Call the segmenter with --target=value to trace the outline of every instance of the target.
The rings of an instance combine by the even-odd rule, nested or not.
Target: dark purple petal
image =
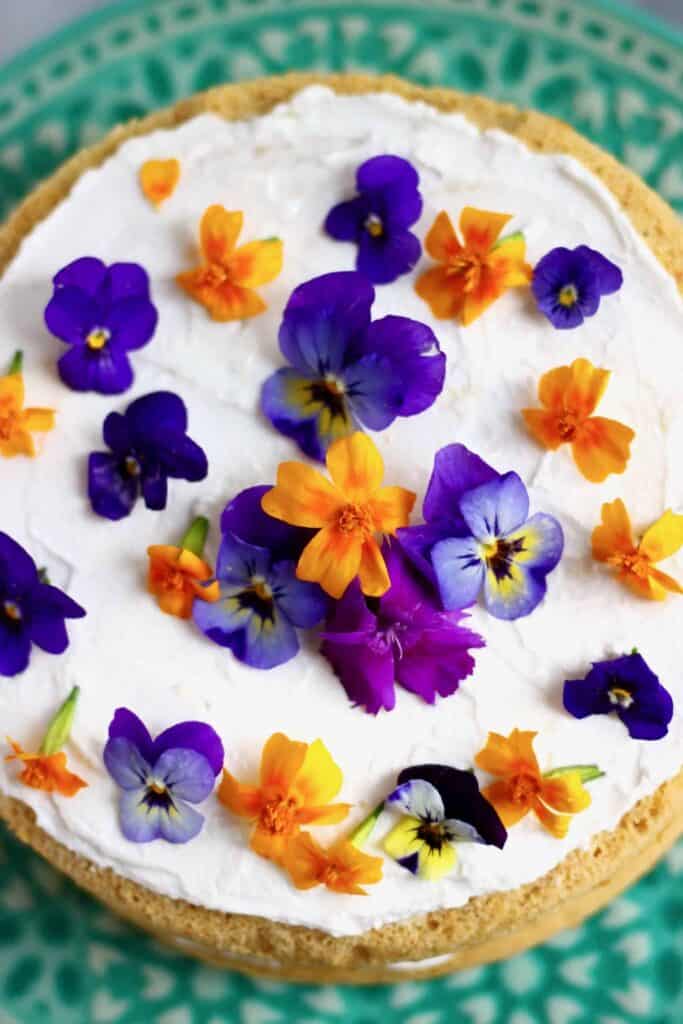
[[[149,276],[143,267],[134,263],[114,263],[109,268],[98,290],[98,302],[107,309],[124,300],[132,298],[149,299]]]
[[[626,726],[632,739],[655,740],[666,735],[674,710],[672,697],[638,652],[617,658],[594,663],[584,680],[569,680],[565,682],[563,697],[565,708],[578,719],[591,714],[600,714],[616,712]],[[630,707],[622,706],[611,691],[624,691],[631,700]]]
[[[586,246],[579,246],[574,252],[581,257],[589,261],[596,276],[600,293],[602,296],[614,293],[620,289],[623,283],[623,275],[621,269],[599,252]]]
[[[191,482],[197,482],[205,479],[208,473],[208,461],[205,453],[201,447],[189,437],[185,435],[177,437],[168,437],[163,448],[157,448],[157,455],[165,472],[171,477],[185,480]]]
[[[364,707],[367,712],[374,715],[382,709],[389,711],[395,707],[394,660],[390,647],[381,643],[374,643],[365,635],[360,636],[357,643],[352,642],[352,634],[345,634],[342,638],[326,632],[321,652],[327,659],[343,686],[350,701],[355,705]]]
[[[155,759],[154,747],[151,735],[140,718],[127,708],[121,707],[115,711],[114,716],[109,726],[108,735],[110,740],[124,738],[137,748],[146,762],[151,765]]]
[[[57,289],[45,308],[44,317],[45,323],[49,331],[67,344],[82,346],[89,332],[98,325],[99,309],[91,297],[77,287],[67,286]]]
[[[326,624],[324,636],[342,634],[364,634],[369,637],[375,634],[377,630],[377,617],[368,607],[357,580],[354,580],[348,587],[341,599],[333,602],[330,615]]]
[[[184,403],[180,397],[173,392],[159,391],[142,396],[130,404],[125,415],[134,438],[158,441],[163,445],[165,439],[170,435],[174,437],[184,434],[187,429],[187,411]]]
[[[0,531],[0,587],[6,591],[8,584],[10,594],[20,594],[32,588],[37,580],[37,569],[34,561],[25,549],[7,534]]]
[[[572,251],[561,247],[552,250],[541,259],[535,268],[531,287],[539,308],[557,329],[570,329],[582,323],[585,317],[594,315],[598,308],[602,291],[603,276],[607,288],[614,290],[620,286],[621,275],[617,268],[598,253],[584,245]],[[576,295],[575,301],[567,306],[559,301],[563,289],[572,286]]]
[[[156,308],[147,298],[134,296],[115,303],[105,317],[103,326],[109,329],[112,336],[109,344],[125,351],[139,349],[148,343],[152,337],[156,328],[158,317]]]
[[[349,405],[357,421],[369,429],[377,431],[381,431],[390,425],[399,413],[403,402],[404,385],[390,359],[370,352],[346,368],[343,376]]]
[[[133,379],[132,367],[124,351],[120,351],[108,344],[97,351],[83,345],[76,345],[60,358],[57,365],[60,377],[67,386],[76,391],[93,391],[103,394],[120,394],[131,386]]]
[[[76,287],[91,296],[95,296],[104,280],[107,273],[106,265],[100,259],[92,257],[80,257],[57,272],[52,281],[56,289],[71,286]]]
[[[145,471],[141,478],[141,490],[144,502],[147,508],[153,511],[159,511],[166,508],[168,492],[168,479],[166,474],[162,468],[157,465],[152,471]]]
[[[446,697],[456,692],[461,681],[471,675],[475,665],[470,650],[485,646],[484,638],[460,625],[456,617],[422,612],[416,615],[414,623],[403,636],[402,657],[396,662],[396,679],[403,687],[415,693],[428,703],[433,704],[437,696]]]
[[[594,714],[608,714],[615,709],[608,696],[607,674],[599,671],[597,664],[592,671],[583,679],[565,680],[563,694],[563,703],[566,710],[578,720]]]
[[[125,735],[118,735],[108,740],[103,751],[103,760],[108,772],[117,784],[124,790],[136,790],[145,785],[151,769],[149,762],[144,758],[138,745]]]
[[[116,412],[111,412],[105,419],[103,425],[103,439],[105,443],[114,453],[120,457],[124,457],[130,453],[133,443],[127,420],[125,416]]]
[[[224,760],[224,750],[222,742],[215,730],[208,724],[196,721],[187,721],[175,725],[167,729],[157,736],[153,743],[151,758],[156,770],[158,761],[165,752],[172,750],[188,750],[202,756],[209,764],[214,777],[218,775],[223,768]],[[183,793],[178,793],[181,798],[191,800],[191,797]]]
[[[3,615],[0,615],[0,675],[10,677],[14,676],[24,671],[29,664],[31,648],[31,642],[27,632],[22,623],[13,622]]]
[[[431,560],[431,551],[438,542],[450,538],[454,533],[467,531],[462,521],[453,523],[446,518],[429,523],[401,528],[397,532],[397,538],[405,552],[418,571],[430,584],[433,590],[437,590],[437,580]]]
[[[313,534],[313,531],[288,525],[267,515],[262,509],[261,502],[264,495],[271,489],[271,485],[259,485],[247,489],[239,493],[225,508],[221,517],[221,532],[232,533],[248,544],[270,550],[273,561],[292,560],[296,561]]]
[[[650,741],[661,739],[668,733],[668,725],[673,714],[673,703],[669,694],[662,688],[663,692],[658,698],[652,697],[649,701],[637,703],[628,708],[618,710],[618,716],[627,728],[630,736],[635,739]]]
[[[508,472],[497,479],[473,489],[464,494],[460,500],[460,510],[470,533],[479,540],[504,537],[516,530],[526,522],[529,510],[529,500],[527,490],[519,476],[513,472]]]
[[[216,770],[206,757],[191,747],[167,747],[152,767],[153,777],[166,785],[174,802],[178,799],[198,804],[211,794],[214,788],[216,775],[222,770],[222,762]]]
[[[430,783],[439,791],[444,804],[446,819],[457,819],[473,826],[486,844],[502,849],[507,839],[507,833],[495,810],[481,794],[477,780],[473,773],[442,765],[429,764],[413,766],[401,772],[398,777],[399,785],[414,779],[421,779]]]
[[[543,310],[546,314],[554,327],[559,330],[572,329],[581,325],[584,321],[584,315],[581,306],[578,302],[571,306],[563,306],[556,302],[547,312]]]
[[[357,197],[351,200],[339,203],[330,210],[325,220],[324,229],[329,235],[339,241],[346,241],[350,242],[357,241],[364,227],[364,223],[370,211],[368,200],[364,197]]]
[[[416,607],[423,607],[437,612],[440,610],[431,581],[417,570],[400,542],[394,539],[386,539],[382,546],[382,552],[391,583],[390,588],[380,599],[380,614],[383,621],[412,621]]]
[[[359,237],[356,269],[375,284],[385,284],[393,282],[400,276],[409,272],[418,262],[421,252],[420,242],[414,234],[404,228],[396,228],[390,232],[387,231],[376,237],[365,231]]]
[[[421,413],[431,406],[442,390],[445,376],[446,359],[431,328],[420,322],[405,317],[389,315],[370,324],[364,336],[366,351],[389,360],[393,365],[395,375],[400,382],[402,397],[399,415],[409,416]]]
[[[466,528],[459,509],[460,498],[468,491],[499,478],[499,474],[478,456],[461,444],[452,444],[441,449],[435,456],[434,465],[423,506],[423,516],[428,523],[440,519],[451,520],[455,528],[459,527],[466,533]]]
[[[64,619],[83,618],[86,611],[58,588],[45,584],[38,584],[30,594],[30,608],[28,614],[27,628],[31,641],[48,653],[60,654],[67,648],[69,640]]]
[[[419,176],[413,165],[408,161],[400,157],[386,154],[371,158],[359,167],[357,173],[357,189],[368,198],[373,212],[381,215],[384,223],[390,228],[407,228],[418,220],[422,211],[422,198],[419,191]]]
[[[419,176],[413,165],[407,160],[392,154],[384,154],[369,159],[357,168],[356,177],[358,192],[381,191],[389,185],[400,184],[411,189],[417,189],[419,182]]]
[[[86,611],[75,601],[60,589],[49,584],[39,583],[31,594],[31,601],[34,612],[39,608],[64,618],[75,619],[85,617]]]
[[[91,453],[88,462],[88,494],[93,510],[99,515],[112,520],[118,520],[129,515],[138,497],[139,485],[138,478],[122,472],[118,457],[105,453]]]

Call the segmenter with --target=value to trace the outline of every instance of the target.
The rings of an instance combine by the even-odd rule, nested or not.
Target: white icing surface
[[[176,129],[129,141],[101,168],[84,175],[68,198],[29,237],[0,284],[1,362],[24,348],[28,404],[55,406],[59,421],[37,460],[1,461],[2,529],[12,534],[89,611],[86,620],[70,623],[71,647],[61,658],[35,652],[25,675],[0,681],[1,730],[29,747],[40,742],[48,719],[75,682],[83,688],[69,753],[71,765],[91,783],[75,800],[54,798],[19,785],[16,766],[0,764],[0,787],[34,807],[41,827],[72,849],[154,890],[201,905],[349,934],[536,879],[676,773],[681,763],[683,728],[679,711],[664,741],[634,742],[615,716],[576,721],[562,710],[562,681],[585,672],[591,662],[638,647],[683,707],[683,598],[655,604],[635,598],[590,558],[590,536],[604,501],[623,497],[637,527],[647,527],[667,506],[683,512],[683,307],[675,288],[600,183],[570,158],[536,156],[498,131],[481,134],[465,120],[390,96],[341,98],[314,87],[260,120],[234,124],[206,114]],[[375,438],[386,460],[386,480],[418,491],[418,512],[436,450],[449,442],[462,441],[501,471],[516,468],[530,488],[533,509],[556,514],[566,530],[566,552],[543,605],[527,619],[504,623],[475,608],[471,624],[488,639],[473,676],[457,694],[431,707],[400,689],[395,710],[374,718],[351,706],[314,643],[295,660],[271,672],[250,671],[188,624],[162,614],[144,588],[148,543],[176,543],[194,512],[206,511],[213,523],[210,555],[215,554],[217,521],[224,503],[245,486],[273,480],[280,460],[299,456],[256,412],[260,383],[282,363],[275,339],[284,304],[295,285],[322,272],[353,267],[355,249],[327,238],[319,228],[330,205],[352,194],[355,169],[366,158],[385,151],[401,154],[418,166],[425,203],[417,232],[421,239],[442,207],[456,219],[463,204],[516,213],[510,230],[524,230],[532,264],[554,245],[591,244],[623,267],[624,285],[581,329],[558,333],[535,309],[525,290],[511,291],[469,329],[436,320],[413,290],[414,274],[378,289],[374,314],[400,313],[432,324],[448,357],[447,386],[433,408],[415,419],[400,420]],[[101,752],[114,708],[131,706],[155,733],[183,718],[208,720],[224,739],[229,767],[239,779],[255,779],[262,745],[277,729],[304,741],[322,737],[345,773],[341,798],[356,805],[344,829],[367,814],[405,765],[432,760],[468,768],[490,729],[506,733],[516,726],[540,731],[536,746],[542,768],[598,760],[608,777],[592,785],[593,806],[576,817],[564,842],[549,837],[531,817],[511,830],[505,851],[462,845],[459,871],[435,884],[417,880],[387,859],[384,880],[364,898],[295,890],[284,873],[248,850],[248,827],[209,798],[203,834],[185,846],[131,844],[119,833],[116,788],[103,769]],[[70,392],[58,380],[54,365],[63,348],[43,327],[42,314],[56,269],[84,254],[140,262],[149,270],[160,321],[153,343],[133,355],[137,378],[130,393],[114,398]],[[190,409],[190,433],[207,451],[211,474],[198,486],[172,480],[167,510],[152,514],[139,503],[130,519],[112,524],[91,513],[85,486],[86,454],[100,448],[104,414],[151,390],[167,387],[180,393]],[[518,410],[534,403],[540,374],[579,355],[615,371],[599,411],[633,426],[637,435],[627,473],[596,486],[580,477],[567,448],[547,454],[526,435]],[[174,285],[174,274],[195,264],[197,225],[206,206],[215,202],[246,212],[243,241],[277,234],[285,240],[284,272],[264,293],[270,309],[247,323],[217,324]],[[158,213],[142,198],[136,177],[141,162],[152,157],[178,156],[183,174],[177,191]],[[663,567],[683,577],[681,556]]]

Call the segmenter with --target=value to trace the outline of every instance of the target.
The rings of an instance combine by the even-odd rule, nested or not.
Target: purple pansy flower
[[[131,386],[134,377],[127,352],[144,347],[153,336],[157,322],[157,311],[150,298],[148,275],[142,267],[134,263],[115,263],[108,267],[99,258],[81,257],[60,270],[53,279],[54,293],[45,310],[45,322],[50,332],[72,348],[58,360],[59,375],[65,384],[75,390],[114,394],[123,392]]]
[[[439,591],[444,608],[451,610],[469,607],[483,588],[484,602],[490,614],[502,619],[515,619],[529,614],[542,600],[546,591],[546,576],[559,563],[564,541],[561,525],[554,517],[540,512],[529,518],[529,497],[524,484],[516,473],[499,474],[460,443],[444,447],[437,453],[423,508],[426,525],[400,529],[397,536],[419,568],[427,572]]]
[[[384,848],[402,867],[427,880],[436,880],[449,872],[457,864],[457,843],[471,842],[503,848],[507,839],[507,832],[494,808],[480,792],[477,780],[473,773],[441,765],[417,765],[402,771],[398,777],[398,786],[387,798],[385,806],[397,809],[405,815],[384,840]]]
[[[127,708],[118,708],[109,727],[109,738],[103,753],[105,767],[122,791],[119,802],[119,819],[122,832],[129,841],[142,843],[162,838],[172,843],[186,843],[201,831],[204,817],[190,805],[199,803],[210,795],[224,763],[223,745],[217,733],[207,724],[194,721],[183,722],[169,728],[153,739],[142,721]]]
[[[584,320],[597,312],[602,297],[618,291],[623,283],[622,270],[597,251],[583,245],[572,250],[562,247],[555,248],[545,255],[535,267],[531,287],[539,308],[557,329],[567,329],[579,326]]]
[[[332,208],[325,221],[325,231],[337,240],[357,243],[358,247],[356,269],[375,285],[388,283],[411,270],[419,260],[421,248],[418,238],[408,230],[420,217],[422,210],[422,199],[419,189],[419,176],[414,167],[405,159],[392,155],[381,155],[368,160],[359,167],[356,174],[357,196]]]
[[[673,716],[673,699],[639,653],[634,652],[614,659],[595,663],[584,679],[567,680],[564,685],[563,699],[566,710],[575,717],[580,719],[591,715],[615,712],[627,728],[631,738],[646,740],[657,740],[666,735]]]
[[[460,624],[462,612],[445,613],[437,606],[432,589],[418,576],[397,543],[384,542],[383,553],[391,581],[391,588],[379,599],[365,599],[356,580],[349,588],[341,600],[335,603],[323,633],[322,653],[330,662],[352,702],[374,715],[382,708],[390,710],[395,706],[395,683],[399,684],[432,705],[438,695],[444,698],[455,692],[462,680],[471,674],[475,663],[469,649],[484,647],[484,639]]]
[[[111,412],[103,422],[103,439],[112,451],[90,453],[88,468],[88,491],[93,511],[113,521],[128,516],[141,492],[148,509],[160,510],[166,507],[168,478],[177,478],[195,482],[205,479],[208,469],[206,455],[199,445],[187,436],[187,410],[180,397],[170,392],[153,392],[132,402],[123,414]]]
[[[278,431],[293,439],[309,457],[322,461],[330,444],[362,427],[379,432],[389,426],[396,417],[420,414],[432,404],[443,388],[446,358],[429,326],[401,316],[387,316],[371,323],[370,309],[376,295],[371,284],[360,274],[351,271],[326,274],[300,285],[290,296],[279,332],[280,350],[291,365],[274,373],[262,386],[261,409]]]
[[[268,487],[253,487],[242,493],[225,508],[221,523],[223,537],[216,562],[216,575],[220,588],[220,599],[213,603],[194,601],[193,616],[196,624],[213,642],[230,649],[237,659],[255,668],[269,669],[288,661],[299,652],[297,628],[312,628],[324,618],[328,599],[317,585],[298,580],[296,576],[296,560],[311,533],[274,521],[261,510],[260,501]]]
[[[62,654],[69,644],[65,620],[85,617],[85,610],[59,589],[43,581],[33,560],[23,547],[6,534],[0,531],[0,676],[14,676],[27,669],[33,643],[49,654]]]

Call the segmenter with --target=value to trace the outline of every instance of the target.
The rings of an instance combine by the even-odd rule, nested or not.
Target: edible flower
[[[585,678],[565,681],[563,699],[566,710],[575,717],[581,719],[590,715],[616,713],[627,728],[630,736],[635,739],[656,740],[666,735],[673,716],[673,699],[639,653],[635,649],[632,653],[613,659],[594,663]]]
[[[478,209],[467,206],[461,212],[459,226],[462,242],[458,237],[446,211],[439,213],[425,240],[425,250],[439,265],[424,272],[417,280],[415,290],[429,305],[435,317],[442,319],[456,318],[463,326],[470,325],[493,303],[510,288],[527,285],[531,279],[532,269],[525,261],[525,239],[520,232],[499,239],[501,232],[512,216]]]
[[[638,543],[633,540],[632,527],[625,505],[621,499],[602,505],[602,523],[594,529],[592,536],[592,551],[594,559],[606,564],[616,571],[617,579],[640,596],[654,600],[664,600],[669,592],[683,595],[683,587],[672,577],[656,568],[657,563],[675,554],[683,545],[683,516],[668,510],[646,531]]]
[[[332,207],[324,223],[326,232],[337,240],[356,243],[358,247],[356,269],[375,285],[389,283],[411,270],[420,257],[421,248],[418,238],[408,230],[420,217],[422,210],[422,199],[419,189],[419,176],[412,164],[401,157],[386,154],[371,158],[358,167],[356,174],[357,196]]]
[[[598,251],[582,245],[572,250],[564,247],[554,248],[543,257],[534,268],[531,288],[539,309],[556,329],[568,329],[576,327],[583,323],[585,318],[592,316],[598,311],[601,298],[619,290],[623,282],[621,270]]]
[[[90,453],[88,464],[88,493],[93,510],[99,515],[112,520],[118,520],[130,514],[140,494],[149,510],[160,510],[166,507],[169,478],[184,479],[191,482],[203,481],[208,471],[206,455],[199,445],[187,436],[187,410],[182,400],[175,393],[160,391],[145,395],[131,403],[123,414],[112,412],[103,421],[103,438],[110,451]]]
[[[530,614],[543,599],[547,588],[546,577],[556,566],[561,558],[564,540],[561,525],[552,515],[537,513],[529,518],[529,495],[519,476],[513,472],[500,475],[464,446],[455,443],[437,452],[423,507],[426,524],[399,531],[399,539],[418,566],[430,570],[446,610],[462,609],[472,604],[482,589],[486,609],[499,619],[515,619]]]
[[[0,675],[14,676],[27,669],[33,643],[48,654],[62,654],[69,644],[65,620],[85,617],[86,611],[59,589],[43,581],[31,556],[16,541],[0,531]]]
[[[389,712],[396,704],[395,684],[399,684],[429,704],[434,704],[437,695],[446,697],[455,692],[461,681],[472,673],[475,664],[470,649],[484,647],[484,639],[461,624],[463,612],[444,613],[429,586],[416,572],[397,542],[385,542],[382,551],[391,584],[390,588],[382,597],[366,600],[357,581],[352,582],[341,599],[334,604],[323,631],[321,652],[331,664],[351,701],[373,715],[383,708]]]
[[[282,864],[289,844],[305,825],[328,825],[340,823],[348,814],[349,804],[331,804],[341,788],[343,774],[320,739],[310,744],[291,740],[282,733],[275,733],[267,742],[262,753],[259,786],[241,784],[225,769],[217,797],[229,811],[254,823],[250,844],[252,850],[263,857]]]
[[[333,598],[339,599],[353,579],[358,576],[362,592],[368,596],[379,597],[389,589],[390,579],[376,534],[393,535],[399,527],[406,525],[415,500],[415,494],[400,487],[381,487],[385,468],[381,456],[371,439],[360,432],[332,443],[327,453],[326,462],[331,482],[315,469],[302,463],[284,461],[278,468],[276,486],[264,495],[261,505],[267,514],[290,524],[319,530],[305,547],[297,565],[296,573],[299,579],[317,583]]]
[[[267,307],[255,289],[270,282],[278,276],[282,269],[283,251],[282,240],[275,238],[253,241],[236,249],[236,243],[243,227],[243,213],[239,211],[227,211],[222,205],[211,205],[204,213],[200,226],[201,265],[195,269],[177,274],[176,281],[193,299],[205,307],[211,318],[222,322],[249,318],[262,313]]]
[[[134,263],[115,263],[108,267],[99,258],[81,257],[60,270],[53,279],[54,293],[45,310],[45,324],[52,334],[71,347],[58,361],[58,371],[63,382],[72,390],[116,394],[126,391],[133,383],[133,371],[127,354],[146,345],[153,336],[157,323],[157,311],[150,298],[148,275],[142,266]]]
[[[176,158],[169,159],[150,159],[143,164],[140,169],[140,184],[144,195],[154,206],[158,207],[173,194],[180,178],[180,163]]]
[[[298,628],[311,628],[324,618],[328,601],[318,586],[300,581],[296,576],[296,560],[305,542],[301,540],[301,532],[267,517],[261,507],[261,500],[268,487],[255,487],[241,493],[225,509],[220,523],[223,535],[216,566],[217,597],[209,604],[195,602],[193,614],[196,625],[216,644],[229,648],[237,659],[255,668],[270,669],[291,659],[299,652]]]
[[[33,432],[49,432],[55,427],[55,410],[44,408],[24,408],[24,385],[22,371],[23,355],[19,350],[13,358],[6,376],[0,378],[0,456],[9,457],[20,455],[35,456],[36,452],[34,440],[32,436]]]
[[[443,388],[446,360],[430,327],[402,316],[389,315],[371,323],[370,309],[376,294],[371,284],[358,272],[330,273],[304,283],[294,290],[286,307],[279,334],[280,351],[291,365],[280,369],[264,382],[261,398],[262,412],[282,434],[293,439],[307,456],[322,461],[331,442],[352,433],[361,425],[376,431],[385,429],[399,416],[414,416],[431,406]]]
[[[188,721],[171,726],[153,740],[144,723],[129,709],[117,708],[109,727],[109,738],[102,754],[106,768],[121,790],[119,801],[119,821],[122,833],[130,842],[145,843],[160,838],[175,844],[188,842],[200,832],[205,818],[190,805],[200,803],[210,795],[223,765],[224,755],[222,742],[214,730],[204,722]]]
[[[544,374],[539,381],[538,396],[544,409],[522,409],[522,415],[530,432],[541,445],[550,450],[556,450],[563,444],[570,443],[575,463],[585,478],[594,483],[603,482],[610,473],[624,473],[630,454],[630,444],[635,436],[634,431],[620,422],[592,415],[606,389],[611,371],[597,368],[588,359],[578,358],[569,366],[560,366]]]
[[[494,732],[489,733],[487,743],[474,760],[480,769],[498,777],[497,781],[483,789],[483,795],[493,805],[506,828],[513,826],[532,811],[543,827],[557,838],[565,838],[573,815],[587,808],[591,802],[591,798],[583,783],[603,775],[595,766],[571,766],[542,774],[532,745],[536,732],[515,730],[507,737]]]
[[[411,874],[430,881],[437,880],[452,871],[458,861],[457,845],[466,842],[492,845],[502,850],[506,842],[507,833],[496,811],[480,792],[478,783],[473,773],[442,765],[429,764],[410,767],[399,774],[397,786],[387,798],[385,806],[403,812],[403,817],[384,839],[384,850]]]
[[[308,832],[301,832],[292,838],[285,848],[283,864],[297,889],[307,890],[322,884],[332,892],[353,895],[367,895],[364,885],[377,884],[382,878],[383,866],[381,858],[371,856],[359,850],[348,840],[340,839],[325,850]]]
[[[186,533],[179,547],[167,545],[155,545],[148,547],[149,564],[148,581],[148,591],[156,596],[159,607],[167,614],[186,619],[191,618],[194,599],[212,603],[219,599],[219,587],[216,581],[211,582],[213,575],[212,568],[201,558],[208,531],[208,520],[204,517],[198,517]]]
[[[32,788],[69,797],[74,796],[88,784],[77,775],[68,770],[66,754],[61,749],[69,738],[80,688],[74,687],[53,718],[38,752],[34,753],[25,752],[18,743],[9,740],[13,753],[5,757],[5,762],[20,761],[23,766],[19,778],[23,784]]]

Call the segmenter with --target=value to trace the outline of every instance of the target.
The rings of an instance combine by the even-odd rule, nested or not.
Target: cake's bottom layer
[[[586,851],[574,851],[559,866],[538,881],[511,892],[473,899],[465,907],[416,918],[357,936],[337,938],[315,930],[284,925],[261,918],[218,913],[155,894],[71,852],[36,825],[34,812],[26,805],[0,793],[0,814],[16,835],[116,913],[157,936],[163,943],[220,967],[254,975],[299,982],[368,984],[427,978],[509,957],[551,937],[557,931],[576,926],[651,868],[683,832],[683,771],[633,808],[614,831],[598,834]]]

